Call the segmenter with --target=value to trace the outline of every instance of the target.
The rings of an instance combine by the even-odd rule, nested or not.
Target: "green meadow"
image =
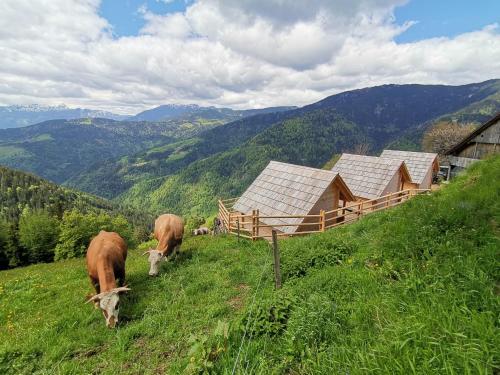
[[[272,257],[269,246],[265,241],[250,242],[226,236],[186,237],[179,257],[163,264],[160,276],[152,279],[147,275],[148,263],[142,253],[152,242],[130,250],[127,262],[127,281],[132,290],[123,298],[118,329],[107,329],[101,313],[85,302],[86,295],[92,292],[85,270],[84,259],[37,265],[0,272],[0,373],[13,374],[280,374],[492,374],[500,372],[500,246],[498,221],[500,214],[500,156],[473,166],[463,175],[431,195],[419,196],[396,208],[367,216],[357,223],[316,235],[280,241],[283,288],[274,291]]]

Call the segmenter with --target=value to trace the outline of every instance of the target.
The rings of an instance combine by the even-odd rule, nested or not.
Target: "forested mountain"
[[[34,211],[43,210],[54,216],[61,217],[65,211],[76,209],[82,212],[105,212],[111,214],[123,214],[131,222],[139,226],[150,226],[152,217],[147,211],[135,211],[102,198],[60,186],[32,174],[8,168],[0,165],[0,218],[10,223],[17,223],[22,212],[26,209]]]
[[[500,109],[500,80],[492,80],[481,83],[459,86],[427,85],[387,85],[350,91],[331,96],[311,105],[289,110],[285,108],[243,111],[236,116],[258,113],[227,123],[238,111],[190,106],[175,109],[160,107],[145,115],[152,116],[156,110],[177,118],[157,122],[143,121],[115,121],[104,119],[88,119],[51,121],[19,129],[0,130],[0,163],[36,173],[52,180],[93,194],[158,211],[170,210],[181,213],[206,213],[213,209],[216,196],[238,196],[270,159],[320,167],[334,155],[345,151],[377,153],[385,146],[418,150],[423,132],[437,120],[480,123]]]
[[[88,239],[102,229],[120,229],[125,237],[132,243],[135,238],[143,240],[152,231],[153,216],[144,210],[133,210],[91,195],[62,187],[31,174],[0,166],[0,269],[44,261],[52,261],[54,257],[54,249],[58,242],[65,242],[60,259],[74,251],[82,251],[88,244]],[[60,227],[79,231],[78,236],[59,236]]]
[[[481,83],[461,86],[421,85],[388,85],[351,91],[332,96],[314,104],[290,111],[248,117],[207,131],[195,138],[154,149],[91,169],[71,180],[73,186],[112,198],[120,194],[118,200],[136,205],[145,206],[155,210],[171,210],[182,213],[191,212],[203,213],[212,210],[217,196],[234,196],[240,194],[271,159],[320,167],[335,154],[347,151],[366,150],[370,153],[377,153],[388,144],[409,148],[418,148],[423,131],[436,120],[443,118],[480,122],[500,109],[500,81],[494,80]]]
[[[81,108],[70,108],[64,105],[46,107],[48,106],[32,105],[25,106],[15,105],[13,106],[0,106],[0,129],[7,128],[13,128],[22,127],[50,120],[61,119],[96,118],[107,118],[115,120],[125,120],[127,116],[115,114],[110,112],[104,111]]]
[[[170,143],[194,137],[202,132],[216,127],[238,118],[252,115],[255,112],[282,111],[287,108],[273,108],[258,110],[220,112],[214,109],[200,108],[199,112],[182,114],[175,118],[155,122],[147,121],[118,121],[101,118],[89,118],[70,120],[52,120],[26,127],[15,129],[0,129],[0,163],[5,165],[34,173],[58,183],[63,183],[73,177],[77,178],[86,168],[92,170],[104,165],[103,161],[129,155],[158,146],[164,147]],[[101,194],[100,190],[86,190]]]
[[[240,110],[235,110],[228,108],[206,107],[202,107],[195,104],[186,105],[172,104],[167,104],[150,109],[139,113],[128,120],[135,121],[159,121],[180,118],[194,118],[198,117],[224,120],[226,122],[253,115],[265,113],[278,112],[292,109],[295,107],[272,107],[260,109]]]

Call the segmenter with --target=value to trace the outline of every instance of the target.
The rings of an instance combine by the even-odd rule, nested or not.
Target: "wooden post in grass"
[[[325,231],[325,212],[322,208],[322,210],[320,210],[320,231],[323,232]]]
[[[255,210],[252,210],[252,240],[255,240],[255,233],[256,229],[255,220]]]
[[[236,222],[237,226],[237,238],[239,244],[240,241],[240,222],[238,218]]]
[[[255,223],[256,227],[256,235],[255,233],[257,240],[259,236],[259,211],[257,208],[256,213]]]
[[[278,246],[277,235],[276,231],[273,228],[272,233],[273,250],[274,260],[275,285],[276,289],[280,289],[281,287],[281,282],[280,261],[280,255]]]

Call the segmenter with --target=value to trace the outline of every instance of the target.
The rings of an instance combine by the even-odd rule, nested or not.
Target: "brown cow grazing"
[[[125,278],[125,265],[127,254],[127,246],[125,242],[117,233],[111,232],[101,231],[91,242],[86,253],[87,270],[92,284],[95,288],[97,294],[90,298],[87,302],[94,302],[96,307],[101,309],[106,320],[106,325],[110,328],[114,328],[118,321],[119,307],[119,295],[131,289],[123,286]]]
[[[155,221],[154,237],[159,241],[156,249],[150,249],[143,254],[144,255],[149,254],[150,269],[149,274],[150,276],[154,276],[158,275],[160,262],[163,260],[168,260],[168,257],[176,253],[182,243],[184,230],[184,223],[181,217],[171,214],[165,214],[158,217]]]

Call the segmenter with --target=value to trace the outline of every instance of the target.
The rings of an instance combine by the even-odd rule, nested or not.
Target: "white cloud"
[[[99,16],[99,0],[2,0],[0,4],[0,104],[26,104],[30,103],[78,105],[132,113],[145,108],[169,102],[195,103],[245,108],[278,105],[303,105],[340,91],[383,83],[435,83],[458,84],[497,78],[500,72],[500,36],[496,25],[452,38],[434,38],[413,43],[397,44],[393,39],[412,24],[396,25],[393,16],[393,8],[401,4],[402,0],[312,0],[300,2],[293,0],[198,0],[183,13],[158,15],[142,9],[146,24],[137,37],[112,38],[108,22]]]

